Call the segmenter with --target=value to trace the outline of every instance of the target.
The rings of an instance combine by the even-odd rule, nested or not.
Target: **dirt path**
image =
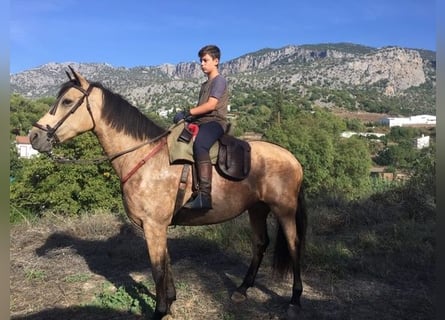
[[[106,286],[132,288],[142,282],[147,286],[149,296],[154,293],[144,240],[134,228],[116,219],[101,215],[91,217],[81,223],[67,223],[63,220],[29,225],[13,226],[11,230],[10,262],[10,309],[12,320],[63,319],[143,319],[138,315],[92,306],[92,302]],[[236,286],[240,284],[248,265],[248,258],[224,252],[211,241],[195,238],[180,238],[180,227],[170,231],[169,245],[176,282],[178,299],[175,305],[175,319],[185,320],[192,319],[222,319],[271,320],[284,319],[284,314],[291,290],[291,280],[277,281],[270,274],[269,257],[265,257],[265,263],[260,270],[255,287],[250,289],[248,301],[237,305],[230,301],[230,295]],[[302,301],[303,309],[302,319],[424,319],[421,307],[415,303],[423,293],[396,283],[383,283],[371,278],[366,279],[356,278],[337,279],[327,274],[318,274],[305,269],[303,277],[305,287]],[[148,312],[152,312],[152,306],[146,306]]]

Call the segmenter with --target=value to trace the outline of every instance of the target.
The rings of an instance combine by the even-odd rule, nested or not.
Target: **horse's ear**
[[[87,90],[89,86],[89,82],[82,76],[77,72],[70,66],[68,66],[70,69],[75,79],[83,89]]]
[[[65,72],[68,77],[70,81],[74,80],[71,75],[68,71],[65,71]]]

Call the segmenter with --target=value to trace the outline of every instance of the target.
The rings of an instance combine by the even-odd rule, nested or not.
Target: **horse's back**
[[[288,150],[278,145],[269,142],[261,141],[249,141],[251,148],[251,173],[250,178],[256,180],[255,182],[262,186],[263,193],[267,194],[280,192],[294,196],[299,192],[303,179],[303,170],[302,166],[296,157]]]
[[[279,169],[287,168],[289,170],[296,170],[302,174],[302,167],[300,163],[296,157],[292,153],[286,149],[276,144],[264,141],[248,141],[252,149],[252,164],[260,166],[264,165],[275,167]]]

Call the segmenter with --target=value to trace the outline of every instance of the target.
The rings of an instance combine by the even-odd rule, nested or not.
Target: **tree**
[[[47,210],[65,215],[75,215],[85,212],[100,210],[115,212],[123,212],[123,207],[121,199],[120,184],[112,168],[108,162],[96,164],[59,164],[46,156],[42,155],[31,159],[19,159],[21,167],[14,180],[10,185],[10,204],[16,209],[29,213],[38,215]],[[70,158],[81,159],[96,159],[103,156],[101,148],[93,134],[87,133],[59,146],[56,152]]]
[[[335,178],[335,183],[329,191],[337,193],[347,193],[349,198],[357,198],[370,191],[370,183],[369,174],[371,166],[371,162],[370,153],[366,143],[360,137],[352,137],[348,139],[340,139],[336,145],[335,156],[335,160],[333,164],[331,175]]]
[[[392,167],[408,170],[412,169],[418,156],[419,151],[415,149],[410,141],[405,141],[398,144],[389,145],[389,146],[379,152],[378,153],[374,160],[378,165],[385,166],[394,166]]]
[[[394,142],[408,142],[412,139],[418,136],[420,136],[421,132],[421,129],[417,128],[405,127],[401,127],[395,126],[397,127],[392,127],[389,134],[388,135],[388,139]]]
[[[367,183],[369,176],[370,156],[366,140],[362,139],[345,140],[340,138],[340,134],[346,126],[343,120],[323,110],[317,110],[313,112],[303,111],[288,115],[280,126],[275,124],[266,133],[267,140],[274,142],[291,151],[303,165],[307,195],[314,197],[321,193],[342,193],[347,198],[355,198],[366,193],[369,189]]]
[[[360,120],[356,119],[346,119],[345,121],[346,123],[347,129],[352,131],[359,132],[363,132],[365,131],[365,127],[364,125]]]
[[[27,135],[33,123],[34,123],[49,110],[50,106],[54,103],[55,99],[49,98],[44,98],[36,100],[32,100],[26,99],[19,95],[13,94],[10,99],[10,131],[12,135]]]

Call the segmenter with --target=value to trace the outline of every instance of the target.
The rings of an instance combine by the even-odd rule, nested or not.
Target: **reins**
[[[107,157],[103,157],[95,159],[87,159],[83,160],[79,159],[71,159],[56,157],[51,153],[49,155],[52,160],[59,163],[65,164],[69,163],[82,164],[94,164],[106,161],[112,161],[117,158],[125,154],[132,152],[145,145],[156,142],[156,141],[169,134],[169,131],[167,131],[162,134],[150,140],[129,149],[119,152]],[[143,166],[146,162],[160,151],[167,143],[167,139],[165,139],[155,147],[141,160],[137,163],[135,167],[121,179],[121,186],[125,184],[135,172]]]
[[[125,184],[132,175],[141,167],[152,157],[161,150],[164,145],[167,144],[167,139],[164,139],[164,140],[151,150],[132,170],[125,176],[121,179],[121,185]]]
[[[88,159],[84,160],[78,159],[71,159],[56,157],[51,153],[49,155],[52,160],[56,162],[64,164],[68,163],[83,164],[94,164],[106,161],[112,161],[117,158],[125,154],[132,152],[145,145],[156,142],[158,140],[169,134],[169,131],[167,131],[162,134],[150,140],[129,149],[119,152],[107,157],[103,157],[95,159]],[[137,163],[135,167],[121,179],[121,186],[123,186],[137,170],[141,168],[146,162],[160,151],[167,143],[167,139],[165,139],[155,147],[141,160]]]
[[[167,131],[162,134],[154,138],[137,145],[133,147],[116,153],[109,156],[106,156],[94,159],[72,159],[56,155],[52,153],[48,153],[48,156],[54,161],[58,163],[67,164],[95,164],[107,161],[112,161],[121,156],[136,150],[146,145],[153,143],[157,141],[163,137],[169,134],[169,131]]]

